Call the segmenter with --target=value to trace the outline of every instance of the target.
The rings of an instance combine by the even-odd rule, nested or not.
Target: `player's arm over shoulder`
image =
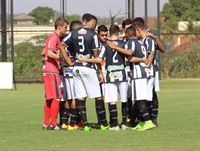
[[[167,52],[166,51],[163,44],[162,44],[156,35],[152,33],[147,33],[147,36],[149,36],[154,39],[158,46],[158,49],[163,53]]]

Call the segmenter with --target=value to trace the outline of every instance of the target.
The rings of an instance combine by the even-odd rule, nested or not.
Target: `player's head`
[[[102,25],[98,26],[98,36],[101,43],[105,42],[107,39],[108,34],[108,30],[106,26],[105,25]]]
[[[85,13],[82,17],[82,23],[85,27],[85,23],[91,20],[92,16],[93,15],[89,13]]]
[[[56,20],[54,25],[56,32],[57,30],[58,34],[62,35],[66,33],[69,22],[65,19],[63,18],[59,18],[57,19]]]
[[[139,23],[144,25],[145,27],[145,22],[143,18],[139,17],[137,17],[132,21],[133,25],[135,23]]]
[[[83,15],[82,18],[82,24],[85,26],[87,26],[93,30],[96,28],[97,20],[97,18],[95,16],[88,13],[87,13]]]
[[[131,26],[127,28],[125,32],[125,36],[127,40],[132,39],[134,37],[136,37],[136,29],[132,26]]]
[[[139,22],[136,22],[131,25],[131,26],[135,28],[136,32],[136,37],[139,38],[144,38],[146,35],[146,30],[145,25]]]
[[[114,35],[119,36],[120,29],[118,25],[117,25],[114,24],[110,26],[109,31],[109,35],[112,36]]]
[[[125,19],[122,23],[122,30],[125,32],[127,28],[131,26],[132,20],[130,19]]]
[[[70,28],[69,26],[70,31],[77,29],[81,27],[82,27],[82,23],[79,21],[72,21],[70,24]]]

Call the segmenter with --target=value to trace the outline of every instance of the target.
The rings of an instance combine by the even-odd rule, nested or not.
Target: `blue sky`
[[[65,11],[68,15],[75,14],[77,14],[82,15],[82,14],[87,12],[95,15],[101,17],[109,17],[109,11],[110,9],[113,14],[116,14],[121,8],[121,16],[125,16],[127,12],[126,6],[126,2],[124,2],[128,0],[64,0],[67,4]],[[40,6],[47,6],[52,8],[55,10],[60,11],[61,8],[60,3],[63,0],[13,0],[14,2],[14,14],[25,13],[27,14],[37,7]],[[135,0],[135,16],[138,17],[143,17],[144,15],[144,0]],[[157,0],[148,0],[148,16],[152,17],[157,15]],[[160,0],[160,4],[161,10],[164,3],[168,2],[168,0]],[[7,0],[9,4],[9,2],[11,0]]]

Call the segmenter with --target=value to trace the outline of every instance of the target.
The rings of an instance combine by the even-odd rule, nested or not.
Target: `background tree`
[[[48,38],[49,35],[48,34],[44,34],[42,35],[38,35],[31,37],[28,41],[35,45],[36,46],[44,46],[47,38]]]
[[[41,72],[42,68],[41,57],[41,53],[44,47],[42,46],[34,46],[32,43],[28,42],[23,42],[16,45],[15,46],[15,61],[14,65],[15,73],[15,77],[17,81],[23,81],[30,80],[34,79],[41,80]]]
[[[77,20],[75,21],[80,21],[81,19],[81,17],[79,15],[75,14],[73,15],[69,15],[65,16],[65,19],[69,22],[71,23],[72,21]]]
[[[189,0],[185,1],[181,0],[169,0],[169,2],[165,4],[164,4],[162,13],[161,13],[164,18],[165,16],[165,20],[163,24],[163,25],[166,31],[171,32],[173,32],[177,30],[178,26],[178,21],[199,21],[200,19],[200,1],[198,0]]]
[[[38,7],[36,8],[29,13],[28,15],[33,16],[35,19],[36,24],[39,25],[48,25],[50,22],[50,20],[54,20],[55,16],[55,12],[52,8],[46,7]]]

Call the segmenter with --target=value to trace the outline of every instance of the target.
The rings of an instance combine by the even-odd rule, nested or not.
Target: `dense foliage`
[[[55,20],[55,12],[52,8],[46,7],[38,7],[36,8],[29,13],[29,15],[34,17],[35,19],[36,24],[39,25],[47,25],[49,24],[51,20]]]
[[[41,46],[34,46],[32,43],[24,42],[16,45],[15,46],[15,58],[14,65],[15,77],[16,81],[32,81],[41,80],[41,72],[42,68],[41,57],[41,53],[43,49],[43,47]]]
[[[200,43],[196,42],[192,44],[188,48],[182,51],[176,50],[170,50],[165,54],[162,55],[161,62],[161,77],[164,78],[200,78]]]

